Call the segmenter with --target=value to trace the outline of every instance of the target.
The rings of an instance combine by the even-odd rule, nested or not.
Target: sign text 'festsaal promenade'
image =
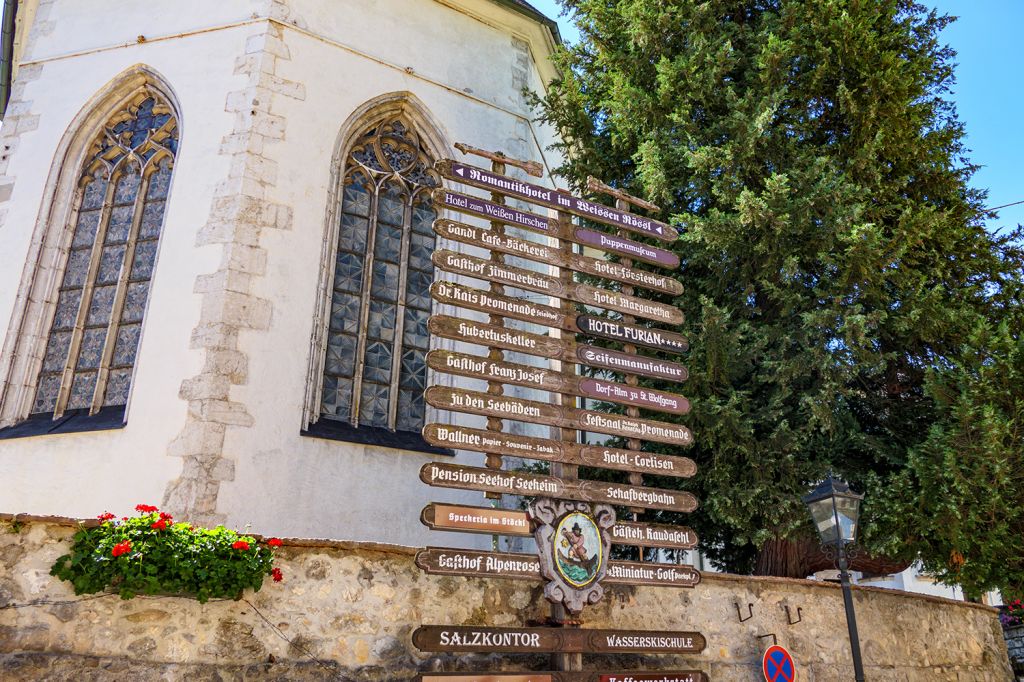
[[[427,504],[420,520],[432,530],[535,538],[539,555],[429,547],[417,552],[416,565],[432,574],[548,581],[544,595],[574,612],[603,595],[599,583],[693,588],[701,579],[691,566],[608,559],[611,544],[682,551],[696,546],[696,535],[686,527],[615,520],[614,506],[689,513],[698,502],[689,492],[651,487],[638,483],[642,474],[687,478],[696,472],[692,460],[675,454],[645,452],[637,443],[650,442],[681,448],[693,443],[690,430],[678,423],[641,416],[640,409],[655,415],[685,416],[691,408],[688,398],[672,391],[638,384],[637,377],[678,383],[687,379],[687,367],[667,359],[635,352],[637,347],[673,355],[689,349],[685,336],[653,325],[679,326],[685,319],[678,307],[633,293],[635,287],[668,297],[681,295],[683,286],[670,275],[634,267],[634,261],[674,271],[681,261],[672,251],[624,236],[622,231],[668,243],[679,238],[676,228],[630,212],[628,203],[657,208],[591,180],[620,200],[615,208],[503,175],[506,163],[540,174],[531,164],[462,145],[458,149],[488,158],[496,163],[491,171],[450,160],[438,161],[435,169],[449,180],[492,192],[491,200],[446,189],[433,190],[434,205],[490,221],[490,229],[446,218],[435,220],[433,231],[450,242],[489,252],[490,259],[441,248],[431,255],[435,267],[460,279],[434,282],[429,293],[436,302],[490,316],[487,322],[448,315],[432,315],[427,324],[433,336],[487,348],[482,354],[445,349],[429,351],[426,361],[433,372],[488,381],[487,392],[447,386],[428,386],[424,400],[436,409],[488,418],[486,430],[455,424],[426,424],[422,435],[431,445],[488,454],[486,468],[428,461],[419,475],[430,486],[534,498],[527,511],[437,503]],[[534,628],[423,626],[414,633],[414,643],[423,651],[630,653],[698,653],[706,644],[701,633]],[[423,681],[468,679],[516,682],[642,682],[704,682],[702,671],[575,673],[566,668],[552,673],[473,674],[441,673],[421,676]],[[576,464],[630,472],[630,483],[582,480],[575,473]],[[553,476],[502,470],[503,455],[550,462]],[[501,432],[506,419],[562,430],[562,438],[545,438]],[[580,431],[622,438],[629,447],[605,447],[565,436]],[[556,403],[503,395],[502,385],[525,387],[557,396]],[[504,360],[504,350],[562,363],[560,369]],[[507,197],[560,212],[557,219],[504,204]],[[505,327],[506,317],[559,331],[556,336]],[[577,407],[576,397],[624,407],[625,414]],[[504,233],[506,225],[558,241],[558,247]],[[570,271],[614,282],[615,290],[574,281]],[[578,342],[576,336],[623,344],[622,350]],[[548,302],[508,294],[504,287],[542,295]],[[505,255],[534,263],[531,268],[505,264]],[[598,376],[578,376],[576,364],[599,370]],[[576,216],[605,229],[573,225],[568,216]],[[490,288],[480,288],[462,279],[485,282]],[[590,253],[576,253],[572,244],[584,246]],[[622,262],[593,256],[599,251]]]

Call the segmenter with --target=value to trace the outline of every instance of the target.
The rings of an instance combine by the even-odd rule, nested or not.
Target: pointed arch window
[[[430,191],[439,185],[429,154],[410,125],[402,118],[391,118],[370,128],[357,139],[344,161],[338,220],[338,232],[323,367],[319,417],[354,427],[367,426],[403,432],[419,432],[425,420],[424,392],[427,374],[425,357],[429,344],[427,321],[430,314],[429,288],[433,280],[432,252],[435,244],[431,225],[436,215],[430,200]]]
[[[177,121],[171,108],[159,94],[148,89],[135,96],[106,123],[88,151],[77,180],[71,215],[71,240],[30,414],[52,414],[55,419],[75,410],[94,414],[105,407],[126,406],[149,292],[177,146]]]

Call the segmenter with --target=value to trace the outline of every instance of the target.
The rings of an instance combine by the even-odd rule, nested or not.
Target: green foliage
[[[675,248],[686,292],[673,302],[686,311],[691,377],[684,390],[693,400],[693,413],[684,419],[694,432],[698,477],[682,483],[703,501],[691,521],[711,557],[730,570],[755,570],[759,549],[772,538],[795,538],[812,532],[800,496],[831,469],[867,495],[862,529],[871,548],[906,554],[920,551],[930,567],[946,549],[922,543],[920,529],[932,523],[928,506],[905,507],[900,527],[890,524],[888,487],[920,496],[931,492],[921,462],[936,427],[952,435],[953,406],[936,400],[934,389],[954,376],[963,350],[987,342],[974,333],[985,320],[1003,320],[1021,305],[1022,255],[1019,232],[996,239],[981,223],[984,194],[967,185],[974,168],[967,158],[962,126],[945,96],[952,82],[954,53],[937,39],[950,20],[907,0],[673,0],[564,0],[581,30],[581,42],[557,56],[561,78],[538,103],[540,116],[560,132],[564,174],[578,190],[590,174],[663,205],[662,218],[685,229]],[[965,558],[995,566],[1018,548],[978,538],[978,546],[958,545]],[[1020,493],[1006,491],[1004,511],[1019,510]],[[976,456],[993,463],[1002,453],[979,444]],[[950,504],[967,504],[963,494]]]
[[[124,600],[139,594],[168,594],[192,596],[204,603],[211,598],[239,598],[245,589],[260,590],[265,575],[274,575],[278,581],[281,573],[272,567],[273,553],[270,547],[259,543],[253,538],[221,526],[212,529],[196,528],[186,523],[171,523],[170,516],[140,504],[138,517],[115,521],[109,513],[102,516],[100,526],[80,529],[75,535],[70,553],[57,558],[50,574],[72,583],[76,594],[94,593],[110,589],[116,590]]]
[[[1024,525],[1024,339],[1011,333],[1006,322],[996,327],[982,323],[949,371],[931,371],[926,387],[941,409],[939,419],[931,426],[924,441],[911,451],[907,469],[889,486],[878,491],[883,503],[878,525],[888,525],[892,539],[903,539],[902,543],[893,543],[892,550],[924,557],[924,568],[943,582],[961,585],[968,596],[978,597],[996,585],[1003,590],[1005,598],[1024,595],[1024,554],[1021,550]],[[903,518],[911,518],[921,525],[907,529]]]

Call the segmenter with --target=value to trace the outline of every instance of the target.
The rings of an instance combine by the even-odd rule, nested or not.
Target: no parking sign
[[[783,646],[773,645],[764,653],[762,664],[763,674],[767,682],[795,682],[796,674],[795,664],[792,656]]]

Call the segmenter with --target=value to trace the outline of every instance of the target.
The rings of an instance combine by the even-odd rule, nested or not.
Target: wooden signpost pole
[[[497,453],[486,453],[485,467],[493,469],[502,470],[502,456]],[[491,166],[492,172],[498,175],[504,175],[506,171],[503,155],[499,154],[493,157]],[[496,433],[502,432],[503,422],[500,417],[487,417],[487,430]],[[504,394],[503,384],[497,381],[487,381],[487,393],[498,397]],[[493,346],[488,348],[488,358],[494,361],[501,361],[505,358],[502,349]],[[505,233],[505,227],[503,222],[493,220],[490,224],[491,232],[502,237]],[[490,282],[490,293],[502,297],[505,293],[504,285],[494,282]],[[504,264],[504,255],[497,251],[490,251],[490,261],[500,266]],[[504,326],[505,317],[497,314],[489,314],[489,323],[496,326]],[[497,192],[492,192],[491,197],[492,201],[500,206],[505,204],[505,197]],[[498,493],[485,493],[487,498],[496,500],[499,507],[502,495]],[[497,544],[497,536],[494,536],[494,549],[498,549]]]
[[[552,665],[556,671],[582,671],[582,653],[557,653],[552,655]],[[556,623],[564,623],[563,627],[580,628],[579,619],[570,619],[569,614],[563,603],[551,605],[551,618]],[[578,466],[560,463],[551,463],[551,472],[553,476],[571,480],[578,478]],[[561,234],[570,234],[572,217],[567,213],[559,211],[557,215]],[[560,434],[562,442],[576,444],[579,439],[579,431],[571,428],[561,428]],[[559,242],[559,249],[563,255],[563,262],[568,263],[573,252],[573,244],[570,240],[562,238]],[[559,278],[567,287],[571,285],[574,278],[573,271],[567,267],[559,267]],[[577,399],[575,395],[567,393],[559,393],[559,405],[575,407]],[[561,299],[561,308],[564,315],[573,315],[576,310],[576,304],[567,299]],[[576,364],[563,362],[561,369],[564,374],[576,374]]]

